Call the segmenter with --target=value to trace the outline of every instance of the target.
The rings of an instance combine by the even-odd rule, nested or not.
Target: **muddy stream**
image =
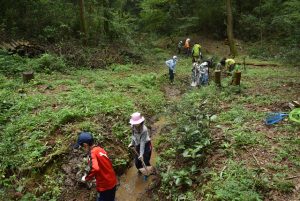
[[[116,201],[151,201],[152,199],[148,197],[146,192],[150,185],[155,179],[157,175],[150,175],[145,182],[143,175],[139,175],[133,161],[131,166],[119,179],[120,185],[116,193]],[[167,123],[167,120],[165,116],[161,116],[155,123],[151,125],[151,130],[150,130],[152,138],[152,145],[154,144],[155,138],[159,136],[161,132],[162,128],[164,128]],[[179,100],[181,91],[172,86],[165,86],[164,90],[166,98],[170,102],[175,102]],[[150,164],[155,167],[157,154],[154,146],[153,148],[150,163]]]
[[[120,185],[116,193],[116,201],[125,201],[152,200],[147,196],[146,192],[149,186],[154,180],[156,177],[156,175],[150,175],[145,181],[143,175],[138,174],[137,170],[134,164],[134,162],[132,162],[132,166],[119,178]],[[166,123],[166,118],[164,117],[160,117],[158,121],[153,124],[150,132],[152,133],[152,144],[155,139],[160,133],[161,129],[163,128]],[[156,163],[156,157],[157,155],[154,147],[153,146],[150,164],[155,167]]]
[[[90,189],[96,188],[94,183],[92,187],[88,188],[86,184],[79,182],[80,178],[77,176],[81,174],[81,169],[82,160],[86,155],[82,150],[78,150],[72,152],[64,157],[64,161],[68,161],[62,165],[61,168],[66,176],[64,183],[65,188],[62,190],[60,198],[57,200],[62,201],[71,201],[94,200],[96,195],[96,191]],[[119,177],[119,184],[118,189],[116,193],[116,201],[152,201],[151,197],[149,197],[151,191],[155,186],[156,181],[157,183],[157,175],[150,175],[145,181],[143,175],[138,174],[137,170],[132,159],[131,166],[123,175]],[[155,144],[156,138],[160,135],[163,128],[165,128],[168,123],[168,117],[163,115],[154,117],[148,122],[155,122],[153,123],[146,124],[150,130],[151,135],[152,145]],[[167,105],[172,104],[180,100],[181,95],[180,91],[174,86],[165,86],[164,89],[165,97],[167,101]],[[154,145],[153,148],[150,162],[152,166],[156,167],[156,161],[157,155]]]

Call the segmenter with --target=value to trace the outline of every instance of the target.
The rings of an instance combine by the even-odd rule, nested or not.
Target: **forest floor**
[[[205,185],[208,188],[215,189],[207,192],[213,192],[222,198],[232,195],[240,195],[230,192],[229,188],[234,186],[234,180],[241,180],[241,183],[246,182],[248,177],[256,177],[255,186],[258,193],[263,200],[288,200],[295,201],[300,199],[300,195],[299,191],[300,185],[300,151],[299,147],[300,143],[300,126],[288,120],[287,118],[277,124],[267,126],[264,122],[267,113],[272,112],[289,112],[292,110],[288,107],[288,103],[292,101],[300,101],[299,93],[300,89],[299,71],[297,68],[280,66],[274,67],[267,66],[263,67],[259,67],[249,66],[247,70],[243,75],[243,81],[241,92],[227,97],[220,104],[220,111],[217,115],[218,119],[213,125],[212,134],[213,138],[217,145],[209,157],[207,166],[213,175]],[[209,197],[209,193],[204,195],[204,199]],[[236,189],[242,191],[242,187]]]
[[[125,65],[117,65],[107,70],[77,70],[64,74],[36,74],[34,81],[23,85],[20,78],[12,78],[1,75],[1,99],[3,140],[1,144],[10,144],[15,153],[12,157],[5,146],[1,147],[3,167],[17,167],[3,173],[0,187],[6,187],[5,191],[0,190],[0,198],[31,200],[39,199],[69,201],[94,200],[95,194],[94,187],[90,190],[78,181],[84,169],[82,159],[86,155],[81,151],[75,151],[71,148],[80,130],[88,130],[95,134],[95,138],[108,152],[118,174],[122,175],[130,164],[133,155],[125,148],[129,141],[130,130],[128,124],[129,115],[136,110],[142,111],[148,121],[148,126],[157,137],[164,134],[174,127],[176,116],[167,112],[169,108],[180,103],[187,93],[207,93],[208,98],[213,92],[218,100],[208,100],[216,103],[219,109],[215,114],[217,118],[209,125],[212,139],[212,148],[206,158],[206,162],[199,168],[204,170],[202,182],[190,188],[197,200],[229,200],[236,198],[243,200],[245,194],[263,200],[300,200],[300,126],[286,119],[274,125],[266,126],[264,120],[267,112],[289,112],[288,103],[295,100],[300,102],[300,75],[299,68],[278,64],[260,67],[248,65],[242,72],[242,83],[239,88],[228,85],[230,78],[222,79],[223,88],[218,89],[213,83],[213,75],[209,86],[197,88],[190,88],[191,60],[180,55],[174,85],[169,85],[167,71],[164,65],[156,64],[149,66]],[[213,42],[206,39],[206,52],[226,56],[228,49],[221,43]],[[162,200],[150,194],[160,185],[160,178],[151,180],[141,191],[140,200],[143,200],[143,191],[148,189],[148,198]],[[248,63],[266,64],[271,62],[247,59]],[[157,159],[168,150],[167,148],[157,150]],[[242,56],[236,59],[242,63]]]

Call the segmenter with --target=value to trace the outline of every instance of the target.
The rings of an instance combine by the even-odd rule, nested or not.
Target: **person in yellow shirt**
[[[193,63],[197,61],[197,60],[201,58],[202,60],[201,45],[198,43],[200,42],[196,42],[192,49],[192,61]]]
[[[234,70],[236,63],[234,59],[231,59],[223,58],[220,62],[221,65],[224,66],[226,71],[232,72]]]

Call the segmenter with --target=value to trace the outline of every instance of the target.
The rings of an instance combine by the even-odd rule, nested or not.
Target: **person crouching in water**
[[[131,143],[127,146],[129,147],[133,147],[139,155],[135,155],[135,165],[138,170],[142,168],[143,168],[142,160],[144,160],[144,162],[146,166],[150,166],[150,161],[152,150],[152,148],[150,136],[148,129],[144,123],[145,119],[139,112],[134,112],[131,116],[130,122],[132,130]]]
[[[165,62],[166,64],[169,69],[169,78],[172,85],[174,81],[175,67],[176,69],[177,59],[178,59],[177,56],[173,56],[173,58],[168,60]]]
[[[97,201],[115,201],[115,197],[117,181],[117,178],[113,168],[111,160],[109,159],[106,151],[101,147],[94,144],[94,140],[92,134],[88,132],[81,132],[78,138],[77,142],[74,146],[75,150],[82,146],[89,156],[88,163],[90,171],[82,177],[81,182],[91,181],[94,177],[96,180],[96,188],[98,193],[97,196]]]

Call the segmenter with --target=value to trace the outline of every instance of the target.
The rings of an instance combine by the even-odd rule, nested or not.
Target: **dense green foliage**
[[[203,38],[222,40],[226,39],[226,14],[225,1],[211,0],[72,0],[24,0],[14,1],[0,0],[0,45],[13,39],[23,39],[40,44],[46,49],[46,53],[33,58],[10,55],[4,49],[0,51],[0,200],[44,200],[58,200],[61,196],[66,175],[62,172],[61,159],[63,153],[69,151],[79,131],[88,130],[95,134],[95,138],[111,155],[115,170],[124,170],[130,160],[130,155],[126,147],[129,141],[130,130],[127,120],[132,112],[140,110],[147,119],[165,118],[167,123],[154,143],[157,150],[158,185],[154,192],[153,199],[176,200],[274,200],[289,196],[297,189],[293,176],[299,174],[300,161],[299,154],[300,139],[298,135],[300,128],[287,120],[268,128],[263,123],[267,111],[286,110],[285,104],[299,97],[299,72],[297,68],[283,68],[281,63],[261,68],[252,67],[242,68],[242,86],[230,86],[231,77],[222,78],[222,88],[217,88],[211,81],[209,86],[193,89],[189,88],[191,66],[190,59],[180,55],[174,85],[167,85],[167,71],[163,61],[175,53],[178,38],[191,37],[192,43]],[[247,62],[266,65],[253,58],[283,60],[287,63],[299,62],[300,25],[300,0],[232,0],[234,37],[243,41],[248,55],[243,55]],[[21,81],[21,72],[35,71],[35,78],[26,84]],[[224,57],[226,53],[211,52],[213,57]],[[222,49],[219,41],[212,50]],[[236,61],[242,64],[242,58],[237,56]],[[204,56],[209,57],[207,50]]]
[[[164,104],[163,92],[159,92],[160,75],[146,70],[140,74],[132,74],[139,67],[135,65],[113,65],[110,70],[100,70],[96,71],[84,70],[70,71],[60,58],[46,54],[39,58],[30,60],[26,58],[14,57],[2,55],[0,60],[1,66],[6,66],[2,69],[7,75],[25,70],[22,66],[32,66],[37,72],[34,80],[27,84],[22,83],[21,76],[7,77],[1,74],[0,79],[0,131],[1,135],[0,146],[0,170],[1,182],[0,199],[5,198],[5,194],[8,190],[17,188],[18,192],[25,193],[23,200],[33,200],[37,197],[43,200],[55,200],[59,197],[63,181],[65,175],[61,174],[61,169],[55,169],[56,163],[48,165],[47,161],[57,154],[69,150],[76,138],[76,132],[83,130],[88,130],[94,133],[97,140],[110,152],[113,146],[109,140],[112,136],[120,142],[121,148],[129,143],[129,133],[128,119],[133,112],[137,110],[149,115],[153,114],[161,109]],[[127,155],[115,155],[111,152],[116,170],[127,165],[129,159]],[[33,188],[27,188],[30,177],[40,177],[41,185]],[[40,171],[54,171],[54,175],[43,174],[39,175]],[[52,73],[48,74],[49,68]],[[114,121],[117,117],[118,121]]]
[[[104,1],[84,0],[83,19],[80,19],[80,5],[78,1],[46,0],[33,1],[25,0],[15,2],[1,0],[0,5],[1,9],[0,16],[0,38],[6,39],[15,38],[31,38],[51,42],[65,42],[72,39],[84,39],[91,45],[103,44],[103,47],[113,41],[133,47],[136,40],[140,41],[142,32],[171,36],[189,36],[200,33],[220,38],[226,38],[226,10],[224,1],[208,0],[191,0],[187,1],[177,0],[147,0],[125,1],[116,0],[110,1]],[[235,37],[249,42],[253,56],[282,58],[291,61],[298,61],[297,52],[299,52],[300,32],[299,24],[300,20],[299,10],[300,4],[297,0],[280,1],[276,0],[262,0],[248,1],[232,0],[234,28]],[[82,28],[82,20],[85,20],[85,34]],[[254,41],[259,45],[251,46]]]

